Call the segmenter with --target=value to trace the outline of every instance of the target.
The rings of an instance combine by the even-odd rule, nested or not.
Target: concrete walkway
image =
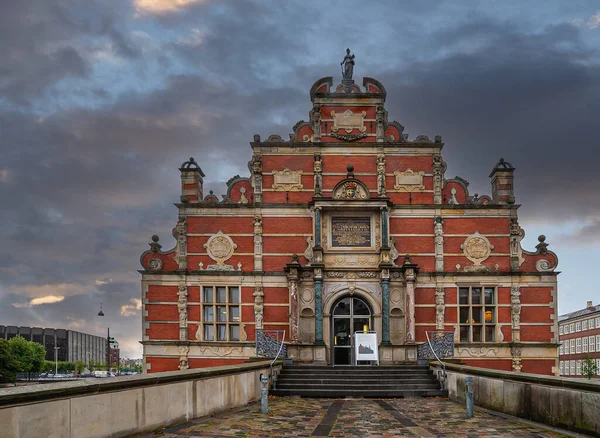
[[[260,404],[255,403],[233,411],[229,411],[210,417],[200,418],[186,424],[172,427],[146,437],[160,436],[165,438],[186,437],[267,437],[300,436],[376,437],[410,436],[415,437],[562,437],[567,436],[531,423],[523,423],[513,419],[504,418],[480,411],[475,411],[475,418],[467,421],[464,407],[442,398],[373,399],[313,399],[293,397],[271,397],[269,401],[270,411],[264,416],[260,411]]]

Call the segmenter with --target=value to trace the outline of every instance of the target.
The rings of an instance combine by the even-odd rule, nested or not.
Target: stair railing
[[[442,376],[438,371],[438,377],[442,390],[445,389],[445,384],[447,377],[445,363],[440,358],[435,350],[441,347],[440,351],[444,357],[454,357],[454,332],[450,332],[438,333],[434,331],[430,332],[442,341],[438,343],[437,348],[433,345],[429,335],[429,331],[425,331],[428,345],[430,351],[437,360],[442,366]]]
[[[257,357],[261,356],[270,358],[274,358],[270,364],[270,372],[269,376],[275,389],[277,378],[273,371],[273,366],[282,354],[287,357],[287,348],[285,344],[285,330],[264,330],[260,329],[256,331],[256,355]]]

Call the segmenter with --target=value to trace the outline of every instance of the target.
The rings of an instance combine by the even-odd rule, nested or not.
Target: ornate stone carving
[[[369,271],[361,271],[356,273],[359,278],[376,278],[378,277],[378,273],[377,272]]]
[[[458,356],[467,356],[475,358],[484,357],[498,357],[499,348],[495,347],[458,347]]]
[[[513,342],[520,342],[520,315],[522,304],[521,306],[520,295],[521,295],[519,286],[511,286],[511,314],[512,322],[513,338]]]
[[[271,171],[274,177],[274,181],[272,187],[276,191],[299,191],[303,189],[303,186],[301,178],[304,171],[299,170],[293,171],[285,167],[285,169],[281,171],[275,170]]]
[[[405,318],[406,326],[406,343],[415,343],[415,298],[414,285],[416,278],[413,268],[407,268],[405,272],[406,286]],[[411,263],[407,255],[405,262]]]
[[[437,272],[444,272],[444,245],[443,224],[443,220],[441,216],[437,216],[434,220],[435,259],[435,268]]]
[[[333,193],[333,199],[369,199],[369,194],[365,187],[361,184],[356,181],[351,180],[345,182],[337,187],[335,189]]]
[[[183,346],[183,345],[178,347],[179,357],[179,364],[178,368],[181,370],[185,370],[189,368],[188,354],[189,352],[189,346]]]
[[[379,256],[375,254],[373,255],[359,255],[351,254],[347,255],[343,254],[326,254],[324,257],[324,261],[327,266],[336,267],[377,267],[379,264]]]
[[[238,356],[242,354],[244,350],[244,346],[234,347],[207,346],[203,346],[199,348],[200,354],[220,357],[230,356],[236,352]]]
[[[376,142],[385,142],[385,124],[386,116],[384,108],[382,105],[378,105],[376,111],[376,121],[377,125],[376,132]]]
[[[551,262],[545,259],[541,259],[541,260],[536,261],[536,270],[539,272],[551,272],[555,270],[554,266],[553,268]]]
[[[424,191],[425,187],[423,181],[424,171],[415,172],[408,168],[405,172],[395,171],[394,174],[396,178],[396,183],[394,187],[397,191],[404,192]]]
[[[314,246],[314,242],[311,236],[308,236],[306,240],[307,242],[307,247],[303,254],[304,256],[308,261],[308,265],[310,265],[313,261],[314,254],[313,251]]]
[[[195,339],[199,341],[203,340],[202,339],[202,325],[200,324],[198,324],[197,329],[195,333]]]
[[[299,343],[299,335],[298,312],[298,300],[297,277],[288,282],[290,294],[290,326],[291,330],[290,339],[291,343]]]
[[[457,190],[455,189],[457,188],[452,187],[450,191],[451,196],[448,202],[449,205],[458,205],[458,201],[456,197]]]
[[[248,203],[248,199],[245,194],[247,190],[246,191],[246,187],[242,186],[240,189],[240,200],[237,202],[241,204],[246,204]]]
[[[386,176],[385,172],[386,162],[385,155],[382,153],[378,153],[377,158],[377,177],[378,197],[386,197]]]
[[[349,109],[344,112],[340,114],[335,112],[336,111],[331,111],[331,115],[333,118],[333,125],[331,128],[332,133],[338,133],[340,129],[344,130],[349,135],[354,129],[358,129],[361,133],[365,133],[367,128],[364,124],[364,118],[367,116],[365,111],[355,114]]]
[[[186,255],[187,249],[186,222],[186,218],[180,218],[177,223],[177,224],[173,230],[173,236],[177,239],[176,254],[176,260],[178,264],[178,268],[181,270],[187,269],[187,259]]]
[[[255,329],[263,329],[263,323],[264,301],[264,291],[263,287],[255,287],[254,294],[253,292],[254,300]]]
[[[518,372],[520,372],[522,368],[521,357],[521,346],[519,345],[513,345],[512,347],[511,345],[512,367],[513,371]]]
[[[260,153],[255,152],[253,155],[251,163],[252,163],[252,169],[253,177],[252,181],[254,190],[254,201],[258,203],[262,202],[262,157]],[[260,141],[260,136],[258,140]]]
[[[443,176],[444,170],[443,161],[440,155],[435,155],[433,158],[433,172],[434,204],[438,204],[438,205],[443,203],[442,197],[443,181]]]
[[[395,245],[395,238],[391,236],[390,243],[390,247],[389,254],[390,262],[395,265],[395,261],[400,255]]]
[[[473,262],[475,266],[478,266],[489,257],[491,252],[494,248],[486,237],[476,231],[473,235],[469,236],[461,246],[461,248],[466,258]]]
[[[305,288],[300,296],[301,300],[306,304],[309,304],[313,302],[314,296],[313,292],[311,289]]]
[[[160,271],[162,268],[163,264],[162,260],[158,259],[150,259],[148,263],[149,268],[152,270],[156,271]]]
[[[445,301],[445,292],[443,286],[436,286],[435,296],[436,306],[436,330],[444,330],[444,323]]]
[[[187,287],[184,285],[180,285],[178,289],[178,301],[177,305],[179,318],[179,340],[183,341],[187,340],[187,323],[188,319],[187,308],[187,295],[188,297]]]
[[[321,108],[319,104],[314,104],[310,116],[310,120],[312,124],[312,127],[314,135],[314,142],[321,142]]]
[[[240,327],[240,340],[241,342],[245,342],[248,340],[248,336],[246,331],[245,330],[245,324],[241,324]]]
[[[255,214],[253,221],[254,247],[254,271],[262,271],[262,220],[261,216]]]
[[[314,161],[314,168],[313,166],[314,174],[314,197],[318,197],[322,196],[322,157],[319,152],[315,152],[313,157]]]
[[[365,132],[357,134],[341,134],[337,132],[332,132],[330,135],[331,137],[336,138],[340,140],[347,141],[355,141],[360,139],[365,138],[368,136]]]
[[[520,242],[524,238],[525,234],[524,230],[519,226],[518,220],[515,216],[510,219],[510,255],[511,271],[518,271],[520,266],[524,261],[523,253],[522,248]]]
[[[210,237],[204,247],[207,251],[208,256],[213,260],[216,261],[216,264],[207,266],[206,270],[225,271],[234,270],[233,266],[225,264],[223,263],[232,256],[237,246],[230,237],[219,230],[216,235]],[[241,264],[239,262],[237,267],[241,268]],[[202,270],[203,263],[199,263]]]

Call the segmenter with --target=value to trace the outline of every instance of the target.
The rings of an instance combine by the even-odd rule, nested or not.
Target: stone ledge
[[[69,398],[70,397],[121,391],[130,389],[148,387],[180,382],[206,379],[218,376],[233,375],[246,371],[268,368],[271,361],[272,360],[215,367],[166,372],[110,378],[70,382],[59,382],[51,384],[25,386],[0,389],[0,407],[4,408],[16,405],[37,403]],[[282,361],[278,361],[273,365],[280,366]]]

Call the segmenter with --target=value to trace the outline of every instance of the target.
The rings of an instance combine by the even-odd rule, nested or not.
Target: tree
[[[15,373],[19,371],[19,365],[12,355],[9,344],[6,340],[0,338],[0,382],[14,382],[16,378],[16,374]]]
[[[83,362],[82,361],[78,361],[77,363],[76,361],[76,370],[78,374],[80,374],[84,372],[85,366]]]
[[[595,360],[591,358],[587,357],[585,357],[582,362],[582,375],[588,377],[586,378],[590,379],[597,374],[598,369]]]
[[[9,348],[13,357],[18,364],[19,368],[19,371],[26,372],[39,371],[42,369],[45,359],[45,351],[43,345],[29,341],[20,336],[15,336],[8,341]]]

